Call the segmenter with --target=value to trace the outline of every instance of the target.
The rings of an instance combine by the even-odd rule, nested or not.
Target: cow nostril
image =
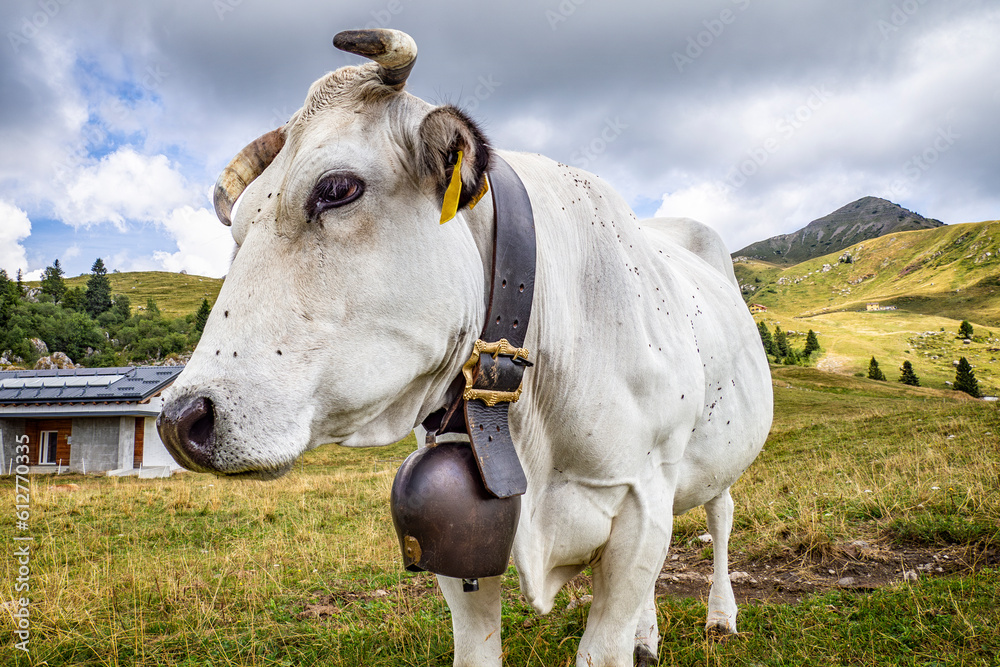
[[[193,411],[192,419],[188,428],[187,439],[192,445],[201,450],[210,450],[214,434],[214,407],[211,400],[206,398],[199,398],[196,402],[200,403],[197,410]]]
[[[215,412],[212,400],[203,396],[186,401],[180,401],[166,406],[158,419],[158,426],[163,442],[179,462],[186,467],[207,470],[213,469],[213,460],[215,440]]]

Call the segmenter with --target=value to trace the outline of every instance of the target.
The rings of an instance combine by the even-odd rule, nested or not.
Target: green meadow
[[[138,307],[145,308],[148,299],[152,298],[164,316],[170,318],[187,316],[197,311],[203,299],[207,299],[210,304],[215,304],[224,279],[157,271],[146,272],[108,273],[113,294],[122,294],[128,296],[133,311]],[[68,289],[78,287],[85,289],[89,274],[64,279]],[[41,283],[29,283],[36,288]]]
[[[34,536],[30,566],[30,654],[15,650],[9,604],[0,611],[0,664],[118,666],[451,665],[450,617],[432,576],[403,572],[387,503],[394,470],[416,444],[410,439],[376,451],[326,447],[308,453],[288,476],[273,482],[234,481],[190,472],[159,481],[73,475],[32,477],[28,535]],[[996,406],[955,392],[870,381],[801,367],[773,367],[776,419],[765,450],[732,491],[738,509],[731,548],[734,568],[760,574],[767,567],[825,573],[827,569],[879,565],[887,574],[884,581],[865,587],[829,586],[791,600],[778,592],[741,603],[740,635],[721,641],[705,636],[707,582],[682,595],[659,595],[660,665],[995,665],[1000,649],[1000,414]],[[512,567],[504,579],[503,620],[505,665],[571,665],[585,622],[590,581],[583,575],[561,593],[553,613],[539,618],[523,603]],[[696,568],[707,564],[712,552],[694,538],[705,531],[704,512],[698,509],[676,519],[674,544]],[[966,554],[962,565],[904,580],[897,555],[917,550],[924,554]],[[15,599],[16,563],[8,547],[0,561],[0,602]],[[0,528],[9,546],[14,526],[14,479],[0,480],[7,507],[0,515]]]
[[[910,360],[923,385],[944,390],[955,377],[954,363],[963,355],[971,362],[983,395],[1000,395],[1000,221],[945,226],[930,230],[904,232],[870,240],[839,252],[786,268],[753,260],[736,262],[735,269],[748,302],[767,306],[767,312],[756,316],[773,330],[774,326],[803,335],[811,328],[818,334],[823,351],[819,367],[850,375],[866,372],[870,358],[875,356],[889,381],[897,381],[902,362]],[[957,337],[960,321],[967,320],[974,326],[974,335],[968,344]],[[792,337],[793,344],[801,350],[805,338]],[[868,311],[868,304],[877,304],[880,310]],[[848,254],[851,262],[839,261]]]

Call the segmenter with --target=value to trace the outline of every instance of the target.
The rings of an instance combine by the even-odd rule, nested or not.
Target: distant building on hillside
[[[767,307],[763,305],[759,304],[751,304],[749,307],[751,313],[755,314],[759,313],[763,313],[767,312]]]
[[[897,310],[897,306],[882,306],[877,302],[873,302],[866,305],[866,311],[892,311]]]
[[[76,472],[111,472],[144,476],[166,475],[179,468],[159,438],[155,423],[162,406],[161,394],[183,370],[183,366],[166,367],[135,367],[17,371],[0,371],[0,463],[3,475],[20,462],[15,457],[25,453],[14,448],[20,444],[27,444],[28,465],[31,473],[59,472],[66,470]]]

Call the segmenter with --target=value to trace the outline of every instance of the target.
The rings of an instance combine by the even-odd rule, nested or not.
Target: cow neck
[[[523,494],[526,489],[526,479],[515,450],[509,428],[509,404],[520,396],[523,373],[531,364],[523,347],[532,307],[536,256],[535,230],[531,203],[522,181],[506,161],[495,154],[488,175],[494,212],[493,229],[492,272],[484,328],[462,373],[452,385],[457,396],[446,409],[432,414],[424,423],[431,445],[444,433],[464,433],[468,435],[484,484],[489,492],[500,498]]]

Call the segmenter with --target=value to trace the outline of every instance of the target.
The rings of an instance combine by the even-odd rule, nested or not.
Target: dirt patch
[[[737,603],[796,603],[808,596],[835,590],[870,591],[899,581],[974,572],[984,567],[1000,565],[1000,549],[985,550],[967,546],[939,547],[918,547],[890,546],[860,541],[837,547],[832,555],[789,557],[763,560],[750,559],[737,553],[730,557],[730,575]],[[657,595],[694,598],[707,601],[712,576],[712,561],[703,557],[704,547],[673,547],[657,582]]]
[[[730,576],[737,603],[741,605],[767,603],[795,604],[809,596],[836,590],[870,591],[904,580],[916,581],[923,578],[972,573],[984,567],[1000,567],[1000,548],[983,549],[971,546],[929,547],[910,547],[880,544],[858,540],[834,548],[830,554],[751,559],[740,553],[730,554]],[[656,595],[697,599],[707,602],[712,577],[712,559],[706,557],[706,544],[695,546],[673,545],[656,584]],[[340,614],[350,606],[384,598],[396,600],[421,598],[428,595],[441,595],[431,573],[421,573],[390,588],[365,591],[343,591],[313,596],[296,616],[299,620],[326,619]],[[568,582],[571,598],[568,610],[590,602],[591,576],[582,573]]]
[[[849,374],[849,366],[852,360],[846,356],[833,353],[827,353],[817,363],[816,368],[822,371],[843,374]]]
[[[392,588],[384,589],[377,588],[369,591],[340,591],[314,596],[304,604],[303,610],[295,616],[298,620],[317,619],[325,619],[339,614],[352,605],[365,603],[383,598],[400,599],[415,599],[434,594],[439,594],[434,575],[427,573],[420,573],[415,576],[402,581]]]

